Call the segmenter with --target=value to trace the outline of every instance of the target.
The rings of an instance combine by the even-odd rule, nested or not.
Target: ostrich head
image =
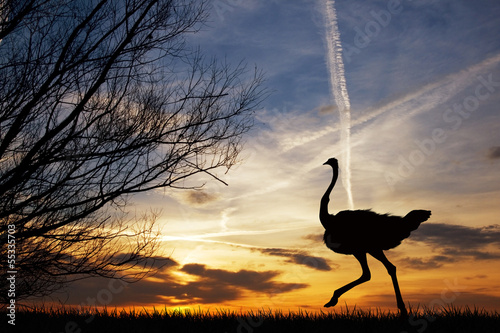
[[[323,165],[329,165],[333,168],[335,169],[338,168],[338,160],[335,158],[331,158],[327,160]]]

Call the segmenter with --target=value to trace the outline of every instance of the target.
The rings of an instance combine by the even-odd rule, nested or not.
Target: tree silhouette
[[[16,270],[20,271],[16,283],[16,298],[47,295],[71,281],[91,276],[138,279],[155,266],[154,260],[158,247],[158,234],[154,226],[156,215],[152,214],[139,219],[130,218],[123,212],[130,195],[164,187],[186,188],[183,181],[193,175],[204,173],[220,181],[217,170],[226,171],[237,162],[243,136],[253,125],[253,112],[266,95],[260,72],[247,70],[241,63],[235,66],[215,60],[206,61],[200,52],[187,47],[186,35],[197,32],[207,17],[207,2],[196,0],[32,0],[28,1],[0,1],[0,215],[1,257],[6,258],[8,225],[15,226]],[[2,271],[7,269],[6,260],[0,260]],[[2,283],[0,297],[7,297]]]

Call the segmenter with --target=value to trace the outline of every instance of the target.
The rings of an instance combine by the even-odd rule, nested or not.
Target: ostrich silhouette
[[[367,253],[382,263],[391,277],[396,296],[397,306],[402,316],[407,316],[407,311],[399,287],[396,274],[396,268],[386,257],[383,251],[396,247],[406,238],[410,235],[411,231],[416,230],[422,222],[426,221],[432,213],[427,210],[413,210],[403,217],[376,213],[370,210],[349,210],[341,211],[334,215],[328,213],[329,196],[338,178],[338,160],[331,157],[324,165],[330,165],[333,169],[333,178],[321,200],[319,218],[325,230],[324,241],[327,247],[336,253],[345,254],[352,254],[360,263],[362,270],[361,277],[334,291],[332,299],[323,306],[328,307],[336,305],[340,296],[354,287],[370,280],[371,274],[367,262]]]

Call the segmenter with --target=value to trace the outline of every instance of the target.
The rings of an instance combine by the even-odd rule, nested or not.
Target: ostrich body
[[[396,268],[386,257],[383,251],[396,247],[406,238],[410,235],[411,231],[416,230],[422,222],[426,221],[432,213],[427,210],[413,210],[404,217],[376,213],[370,210],[351,210],[341,211],[335,215],[329,214],[328,209],[329,197],[338,177],[338,162],[334,157],[323,164],[333,167],[333,178],[321,200],[319,218],[325,230],[324,239],[326,246],[336,253],[345,254],[352,254],[360,263],[362,270],[361,277],[335,291],[331,299],[324,307],[330,307],[336,305],[340,296],[354,287],[370,280],[371,275],[367,263],[366,254],[370,254],[384,265],[392,279],[398,307],[402,316],[406,316],[407,312],[400,291],[396,275]]]

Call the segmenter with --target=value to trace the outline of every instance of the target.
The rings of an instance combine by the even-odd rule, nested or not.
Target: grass
[[[436,311],[418,308],[410,310],[410,318],[402,319],[395,312],[367,311],[346,308],[330,312],[311,313],[304,310],[296,312],[264,309],[258,311],[240,312],[218,309],[210,311],[199,310],[172,310],[166,309],[149,311],[143,310],[91,309],[83,310],[72,308],[36,308],[21,310],[16,313],[16,326],[8,325],[5,311],[1,311],[0,332],[81,333],[87,332],[98,333],[160,332],[164,333],[177,332],[257,333],[264,332],[348,332],[352,333],[363,332],[416,332],[421,333],[444,332],[500,332],[500,314],[479,309],[449,307]]]

